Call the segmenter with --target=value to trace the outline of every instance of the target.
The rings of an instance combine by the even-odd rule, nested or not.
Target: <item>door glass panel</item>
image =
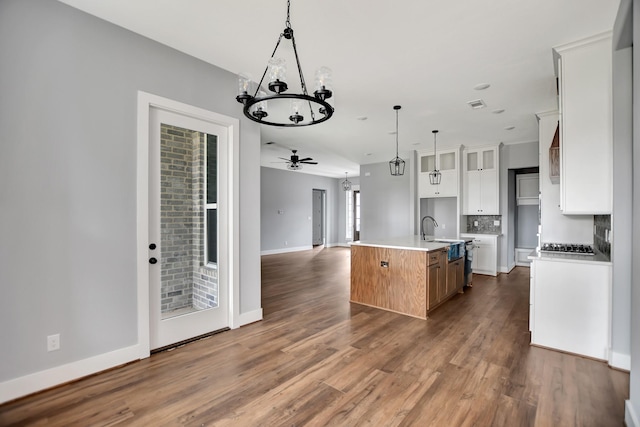
[[[217,205],[215,201],[217,193],[217,152],[215,148],[215,138],[207,138],[204,133],[169,125],[161,124],[160,176],[160,190],[161,308],[161,318],[165,319],[217,306],[218,292],[217,269],[205,267],[205,252],[217,260]],[[207,150],[207,139],[212,139],[214,150]],[[207,162],[212,159],[214,165],[213,172],[207,166]],[[205,236],[205,230],[209,232],[209,236]],[[212,151],[214,156],[207,156]]]
[[[483,151],[483,169],[494,169],[494,151],[492,150],[487,150]]]
[[[441,153],[439,158],[440,168],[441,171],[446,170],[451,170],[455,169],[455,154],[454,152],[451,152],[447,153]]]
[[[433,171],[435,168],[435,156],[433,155],[427,155],[425,156],[421,156],[421,172],[424,172],[422,173]]]
[[[468,152],[467,155],[467,171],[474,171],[479,169],[478,164],[478,153],[476,152]]]

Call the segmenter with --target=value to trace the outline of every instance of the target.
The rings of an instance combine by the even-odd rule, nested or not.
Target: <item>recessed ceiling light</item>
[[[496,109],[491,112],[494,114],[500,114],[504,112],[506,110],[502,109]]]
[[[476,100],[468,101],[467,104],[472,107],[470,108],[476,109],[480,109],[486,107],[486,105],[482,99],[480,99]]]
[[[271,141],[267,142],[266,141],[265,145],[271,145],[276,143],[272,141]]]
[[[358,120],[363,121],[364,121],[368,119],[368,117],[366,116],[359,116],[355,118]]]
[[[515,129],[515,126],[511,126],[513,125],[509,126],[508,126],[503,129],[507,130],[511,130]]]
[[[474,87],[475,90],[484,90],[490,87],[490,84],[488,83],[482,83],[475,86]]]

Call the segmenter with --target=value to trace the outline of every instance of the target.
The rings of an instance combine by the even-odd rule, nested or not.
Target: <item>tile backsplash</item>
[[[467,233],[492,234],[502,234],[502,220],[501,215],[467,215]],[[500,221],[500,225],[495,225],[493,221]]]
[[[610,239],[611,227],[611,215],[594,215],[594,248],[599,252],[603,254],[610,259],[611,249]]]

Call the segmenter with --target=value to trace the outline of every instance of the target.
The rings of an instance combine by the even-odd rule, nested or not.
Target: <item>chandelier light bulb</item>
[[[286,61],[281,58],[273,57],[268,61],[269,77],[269,82],[268,86],[270,90],[278,94],[286,91],[288,87],[287,85],[286,70]]]

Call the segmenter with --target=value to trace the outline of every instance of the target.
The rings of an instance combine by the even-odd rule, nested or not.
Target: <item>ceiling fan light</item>
[[[298,170],[302,169],[302,165],[299,163],[291,163],[287,164],[287,169],[295,171]]]

